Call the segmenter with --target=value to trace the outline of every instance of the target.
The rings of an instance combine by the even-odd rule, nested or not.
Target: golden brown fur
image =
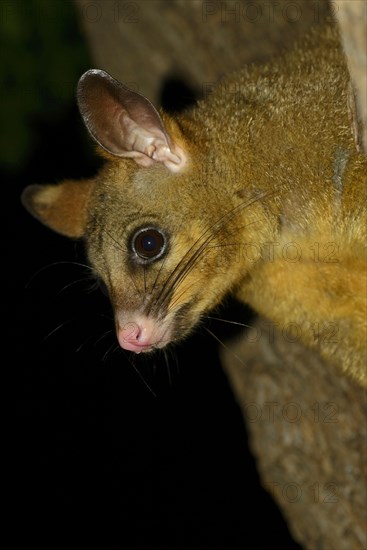
[[[173,174],[161,161],[147,167],[138,165],[132,160],[104,152],[107,162],[95,179],[83,185],[67,182],[59,187],[32,188],[25,196],[26,206],[48,226],[72,237],[84,235],[91,264],[108,287],[113,305],[117,311],[149,311],[160,322],[170,323],[174,327],[172,340],[177,340],[189,332],[203,313],[215,307],[230,291],[280,327],[293,323],[303,343],[314,348],[361,384],[367,387],[366,364],[366,220],[367,160],[357,149],[350,121],[350,88],[346,66],[335,28],[328,27],[323,30],[315,29],[307,39],[290,53],[265,65],[247,67],[223,81],[213,94],[189,111],[175,118],[162,114],[162,119],[172,143],[185,153],[186,162],[182,169]],[[129,260],[129,234],[144,222],[164,228],[170,238],[170,248],[164,260],[143,269]]]

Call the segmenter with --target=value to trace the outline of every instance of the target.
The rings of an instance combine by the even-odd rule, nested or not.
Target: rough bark
[[[359,120],[359,126],[357,140],[366,154],[367,152],[367,46],[367,2],[364,0],[335,0],[335,13],[341,32],[343,46],[347,56],[349,69],[356,93],[357,111],[357,117]]]
[[[267,59],[281,49],[290,47],[296,38],[311,26],[329,15],[325,1],[290,0],[229,0],[225,2],[217,0],[137,0],[132,2],[113,0],[76,0],[79,9],[80,17],[94,61],[97,67],[105,70],[121,81],[142,93],[155,103],[159,101],[162,84],[168,77],[175,77],[188,83],[199,95],[205,93],[220,77],[250,61]]]
[[[282,510],[293,536],[303,547],[311,549],[317,548],[347,550],[367,547],[366,528],[366,449],[367,426],[365,391],[350,380],[336,372],[335,367],[321,360],[317,354],[305,349],[287,330],[273,330],[273,325],[260,319],[252,329],[222,353],[223,363],[244,416],[250,435],[250,444],[254,453],[263,484],[270,491]]]

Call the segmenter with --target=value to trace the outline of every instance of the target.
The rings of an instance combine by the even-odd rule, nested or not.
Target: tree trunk
[[[132,2],[113,0],[76,0],[79,9],[80,17],[96,67],[107,71],[115,78],[146,96],[154,103],[159,103],[162,86],[167,78],[177,78],[187,83],[201,96],[223,76],[229,72],[240,68],[246,63],[270,58],[275,52],[290,47],[297,38],[311,26],[329,16],[325,0],[311,2],[307,0],[276,0],[271,1],[229,0],[225,2],[218,0],[136,0]]]
[[[367,154],[367,49],[367,2],[364,0],[334,0],[336,17],[340,28],[343,46],[347,56],[349,68],[356,94],[357,108],[357,117],[359,121],[359,133],[358,140],[363,151]]]
[[[250,435],[250,445],[255,456],[263,485],[270,491],[282,510],[294,538],[306,548],[317,548],[345,550],[366,548],[366,443],[367,439],[366,392],[352,381],[338,374],[335,367],[321,360],[318,355],[305,348],[286,330],[273,330],[275,325],[259,319],[252,329],[222,352],[223,363],[244,416]]]

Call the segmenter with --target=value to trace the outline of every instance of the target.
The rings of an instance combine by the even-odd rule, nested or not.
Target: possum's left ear
[[[56,185],[30,185],[23,192],[21,198],[23,205],[34,217],[53,230],[65,236],[73,238],[78,238],[82,237],[85,231],[87,216],[87,208],[94,185],[94,180],[85,180],[81,181],[67,180],[60,184]]]
[[[160,162],[172,172],[181,172],[185,165],[188,155],[183,143],[183,138],[177,124],[171,118],[168,128],[157,110],[147,98],[123,85],[106,72],[98,69],[91,69],[82,75],[78,83],[77,94],[79,109],[85,124],[91,136],[98,144],[112,155],[122,158],[132,158],[139,166],[148,167]]]

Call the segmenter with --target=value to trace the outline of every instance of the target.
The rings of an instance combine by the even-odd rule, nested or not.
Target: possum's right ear
[[[87,217],[87,210],[89,202],[94,186],[94,180],[84,180],[80,181],[69,180],[57,185],[29,185],[22,193],[21,199],[24,206],[34,217],[53,230],[65,236],[73,238],[79,238],[83,236],[85,232]]]

